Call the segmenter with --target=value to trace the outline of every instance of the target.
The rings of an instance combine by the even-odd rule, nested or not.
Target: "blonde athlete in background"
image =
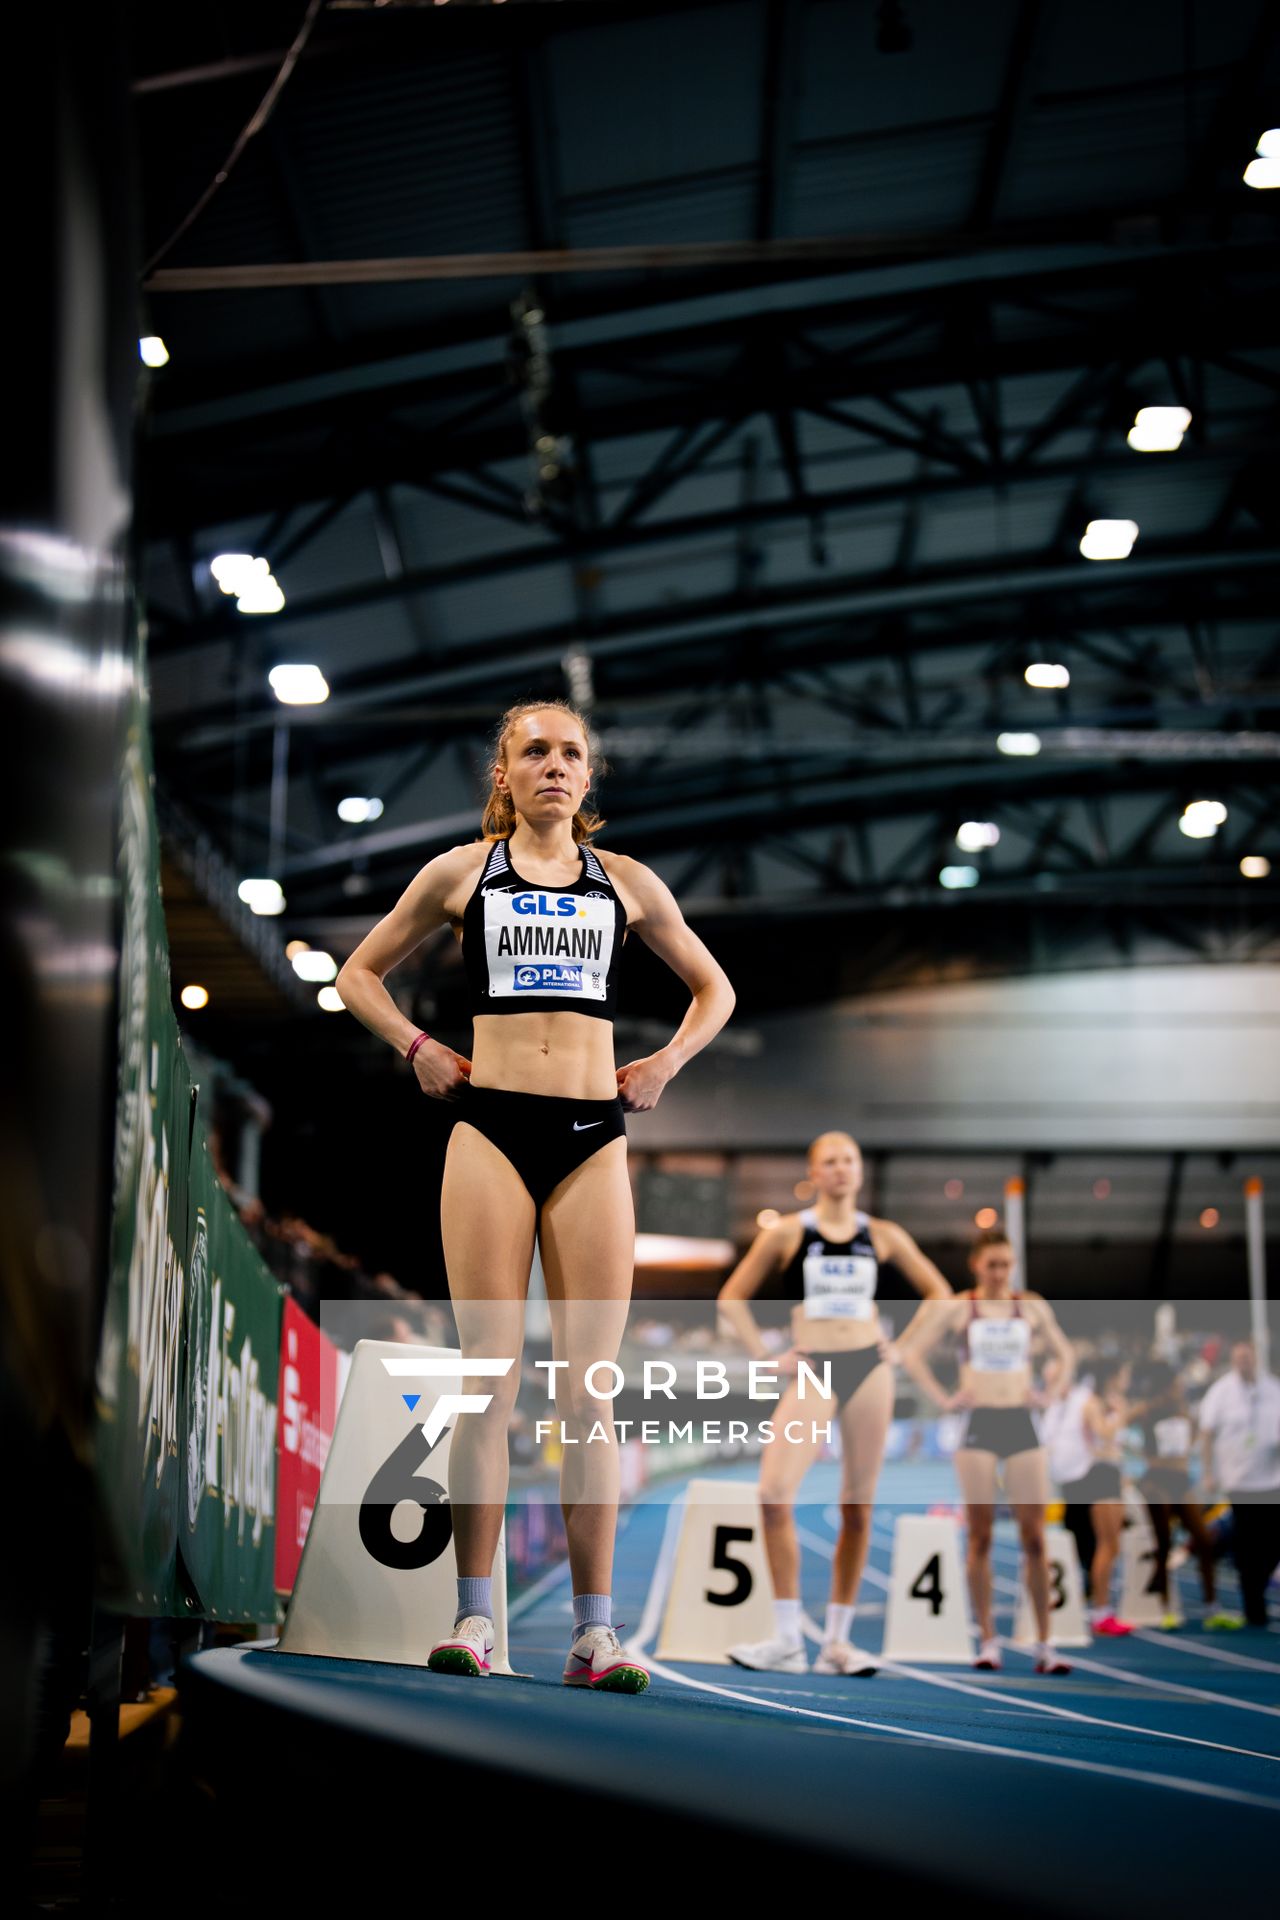
[[[1125,1514],[1122,1475],[1124,1433],[1134,1416],[1130,1394],[1132,1368],[1129,1360],[1117,1356],[1098,1366],[1098,1385],[1084,1408],[1083,1420],[1094,1462],[1078,1496],[1089,1501],[1096,1542],[1089,1583],[1089,1621],[1094,1635],[1123,1636],[1133,1632],[1132,1624],[1116,1616],[1110,1600],[1114,1565],[1120,1550]]]
[[[775,1361],[780,1373],[796,1375],[802,1354],[821,1378],[824,1363],[830,1363],[832,1396],[827,1399],[809,1383],[802,1400],[795,1377],[783,1392],[774,1417],[775,1438],[764,1446],[759,1487],[766,1552],[773,1584],[776,1633],[773,1638],[728,1649],[731,1660],[754,1669],[804,1672],[798,1549],[793,1508],[798,1489],[821,1444],[818,1438],[792,1443],[781,1437],[788,1421],[802,1414],[809,1430],[839,1416],[842,1444],[841,1526],[834,1553],[823,1644],[813,1671],[828,1674],[874,1675],[876,1660],[850,1643],[849,1634],[868,1547],[873,1498],[893,1408],[894,1384],[877,1303],[888,1291],[880,1279],[884,1265],[893,1262],[919,1297],[950,1300],[949,1283],[901,1226],[856,1210],[863,1172],[860,1149],[846,1132],[819,1135],[808,1151],[808,1178],[816,1189],[815,1203],[762,1229],[718,1295],[721,1309],[754,1359],[769,1358],[747,1301],[773,1276],[781,1275],[783,1297],[792,1299],[792,1347]]]
[[[463,1392],[493,1395],[487,1410],[457,1415],[451,1444],[450,1483],[459,1582],[454,1628],[430,1650],[433,1671],[487,1674],[494,1640],[491,1577],[508,1484],[508,1427],[521,1375],[525,1301],[537,1233],[558,1361],[557,1412],[579,1443],[565,1448],[561,1493],[573,1580],[574,1637],[562,1677],[567,1684],[635,1693],[649,1684],[645,1667],[623,1654],[610,1615],[619,1468],[609,1403],[584,1394],[580,1385],[591,1362],[615,1360],[627,1316],[634,1272],[634,1221],[623,1112],[652,1110],[669,1080],[722,1029],[736,1002],[730,982],[661,879],[641,862],[590,844],[603,821],[583,808],[595,749],[583,715],[554,699],[509,708],[498,733],[480,838],[432,858],[343,967],[336,984],[345,1004],[363,1023],[409,1058],[424,1094],[457,1104],[440,1199],[445,1261],[463,1355],[516,1357],[505,1379],[464,1375]],[[384,976],[445,924],[461,942],[474,1030],[474,1062],[416,1030],[383,986]],[[612,1027],[621,949],[629,928],[687,985],[693,1000],[675,1037],[657,1052],[615,1067]],[[608,1427],[607,1445],[584,1440],[596,1422]]]
[[[1002,1232],[992,1229],[977,1236],[968,1259],[976,1284],[949,1306],[920,1313],[897,1346],[901,1363],[942,1412],[968,1410],[967,1424],[954,1459],[967,1511],[969,1585],[981,1643],[975,1667],[997,1670],[1002,1661],[993,1623],[991,1557],[998,1470],[1003,1469],[1003,1493],[1012,1508],[1020,1533],[1026,1581],[1039,1632],[1036,1672],[1061,1675],[1071,1669],[1050,1646],[1050,1578],[1045,1546],[1045,1508],[1049,1495],[1047,1456],[1029,1410],[1045,1401],[1033,1388],[1031,1354],[1032,1338],[1039,1333],[1059,1363],[1055,1384],[1058,1395],[1069,1391],[1075,1368],[1075,1355],[1048,1304],[1037,1294],[1013,1292],[1014,1249]],[[948,1334],[959,1342],[959,1388],[947,1395],[927,1364],[925,1355]]]

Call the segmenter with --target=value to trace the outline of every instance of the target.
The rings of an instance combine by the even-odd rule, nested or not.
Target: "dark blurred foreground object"
[[[138,360],[123,16],[115,2],[73,4],[24,11],[11,22],[10,70],[23,76],[6,116],[9,244],[22,263],[22,295],[9,306],[21,387],[0,482],[0,695],[9,723],[4,779],[0,982],[9,1022],[0,1078],[0,1443],[6,1464],[8,1573],[0,1600],[0,1783],[19,1841],[7,1857],[26,1866],[36,1799],[60,1758],[75,1704],[85,1692],[101,1707],[92,1752],[113,1732],[119,1668],[119,1624],[93,1620],[94,1508],[90,1473],[94,1366],[103,1296],[111,1189],[117,1005],[116,766],[130,667],[131,436]],[[96,1640],[102,1656],[91,1688],[87,1650]]]

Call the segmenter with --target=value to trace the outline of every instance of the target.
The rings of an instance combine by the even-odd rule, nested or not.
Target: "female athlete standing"
[[[838,1413],[842,1442],[841,1527],[834,1553],[823,1646],[813,1669],[818,1673],[871,1675],[876,1661],[850,1643],[849,1633],[868,1548],[872,1505],[893,1406],[893,1374],[886,1355],[878,1304],[891,1291],[882,1270],[890,1261],[905,1275],[916,1296],[949,1300],[952,1289],[903,1227],[856,1210],[856,1197],[863,1177],[860,1149],[847,1133],[820,1135],[809,1148],[808,1178],[817,1191],[815,1205],[763,1229],[720,1291],[720,1308],[755,1359],[769,1357],[746,1300],[780,1273],[783,1296],[792,1300],[792,1348],[776,1361],[779,1371],[796,1375],[801,1354],[822,1379],[823,1363],[831,1365],[831,1399],[811,1388],[802,1400],[795,1378],[783,1392],[774,1419],[775,1437],[764,1446],[759,1489],[765,1544],[775,1599],[775,1637],[728,1650],[735,1663],[760,1670],[807,1671],[802,1639],[798,1549],[793,1508],[800,1483],[819,1450],[816,1438],[793,1443],[779,1439],[789,1419],[808,1411],[814,1423]]]
[[[1041,1334],[1059,1363],[1058,1392],[1069,1389],[1075,1363],[1074,1353],[1048,1304],[1040,1296],[1011,1290],[1015,1253],[1004,1233],[992,1228],[978,1235],[968,1257],[975,1284],[951,1306],[922,1312],[897,1346],[902,1364],[941,1411],[969,1410],[965,1429],[954,1458],[967,1513],[969,1586],[981,1644],[974,1666],[995,1671],[1002,1663],[993,1623],[991,1557],[999,1469],[1020,1533],[1026,1580],[1039,1636],[1035,1671],[1060,1675],[1071,1670],[1050,1646],[1050,1579],[1045,1547],[1045,1508],[1049,1494],[1047,1456],[1029,1411],[1039,1400],[1033,1389],[1031,1358],[1032,1335]],[[948,1396],[926,1363],[924,1355],[949,1332],[960,1344],[958,1391]]]
[[[736,1003],[733,989],[713,955],[687,925],[665,882],[638,860],[596,849],[589,841],[604,822],[583,807],[597,755],[586,718],[566,701],[520,703],[506,712],[498,730],[481,839],[432,858],[343,967],[336,984],[349,1010],[409,1059],[425,1094],[459,1104],[444,1167],[440,1227],[463,1356],[516,1356],[505,1379],[464,1375],[463,1391],[492,1394],[488,1410],[457,1415],[450,1446],[451,1507],[459,1582],[454,1630],[433,1648],[428,1664],[437,1671],[487,1674],[493,1643],[491,1578],[508,1485],[507,1429],[519,1383],[525,1303],[536,1234],[548,1291],[557,1368],[557,1412],[567,1434],[561,1491],[574,1591],[574,1640],[562,1675],[566,1683],[635,1693],[648,1685],[648,1671],[623,1655],[612,1621],[611,1583],[620,1476],[609,1403],[586,1394],[583,1375],[593,1362],[615,1360],[628,1312],[634,1267],[634,1212],[627,1168],[624,1111],[650,1111],[673,1075],[723,1027]],[[474,1026],[473,1061],[415,1029],[382,985],[385,975],[446,922],[461,942]],[[674,1039],[653,1054],[615,1068],[612,1035],[621,949],[632,928],[689,987],[693,1001]],[[603,1422],[607,1444],[585,1439]]]
[[[1110,1598],[1114,1565],[1120,1550],[1125,1514],[1122,1475],[1124,1433],[1134,1416],[1130,1397],[1132,1366],[1127,1359],[1114,1357],[1099,1365],[1097,1387],[1083,1410],[1084,1425],[1095,1461],[1078,1490],[1078,1497],[1089,1502],[1096,1543],[1090,1574],[1089,1622],[1094,1635],[1120,1636],[1132,1633],[1132,1625],[1115,1615]]]
[[[1138,1487],[1146,1503],[1156,1540],[1156,1565],[1153,1580],[1165,1608],[1162,1624],[1167,1631],[1181,1624],[1180,1612],[1171,1606],[1169,1566],[1173,1518],[1178,1518],[1189,1536],[1199,1565],[1202,1596],[1209,1621],[1218,1626],[1226,1616],[1217,1611],[1214,1546],[1199,1505],[1192,1499],[1189,1469],[1194,1430],[1178,1371],[1158,1355],[1149,1362],[1139,1383],[1144,1399],[1129,1411],[1130,1423],[1141,1427],[1146,1469]]]

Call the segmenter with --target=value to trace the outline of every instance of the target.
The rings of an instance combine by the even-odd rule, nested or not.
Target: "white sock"
[[[774,1599],[775,1621],[778,1637],[794,1647],[802,1646],[801,1601],[797,1599]]]
[[[849,1639],[854,1611],[854,1604],[844,1605],[829,1601],[826,1610],[824,1636],[826,1642],[843,1642]]]

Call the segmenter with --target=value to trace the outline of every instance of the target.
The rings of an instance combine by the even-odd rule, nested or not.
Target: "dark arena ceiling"
[[[1280,99],[1280,8],[1100,0],[724,0],[724,4],[144,4],[135,8],[135,97],[149,324],[171,357],[148,381],[138,502],[161,796],[242,875],[278,871],[289,905],[277,928],[345,955],[430,856],[477,834],[488,738],[513,700],[567,694],[588,702],[611,768],[599,791],[604,843],[653,864],[731,974],[744,1013],[902,978],[1139,958],[1250,958],[1276,952],[1280,871],[1280,542],[1277,228],[1280,200],[1241,178]],[[266,556],[286,598],[276,615],[240,614],[208,571],[223,550]],[[1126,436],[1145,406],[1184,406],[1192,420],[1177,451],[1135,453]],[[332,692],[318,707],[281,707],[266,676],[280,662],[318,663]],[[423,992],[461,1009],[454,943],[434,941],[423,955]],[[1137,522],[1128,558],[1094,562],[1079,550],[1089,520]],[[201,207],[292,48],[298,56],[266,120]],[[1207,797],[1228,810],[1214,838],[1179,831],[1183,808]],[[957,852],[963,822],[995,822],[997,846]],[[377,795],[381,818],[345,826],[337,803]],[[1067,667],[1067,687],[1029,687],[1034,665]],[[1002,752],[1007,734],[1036,735],[1038,754]],[[979,874],[963,891],[938,882],[957,863]],[[1244,878],[1243,857],[1270,857],[1270,878]]]

